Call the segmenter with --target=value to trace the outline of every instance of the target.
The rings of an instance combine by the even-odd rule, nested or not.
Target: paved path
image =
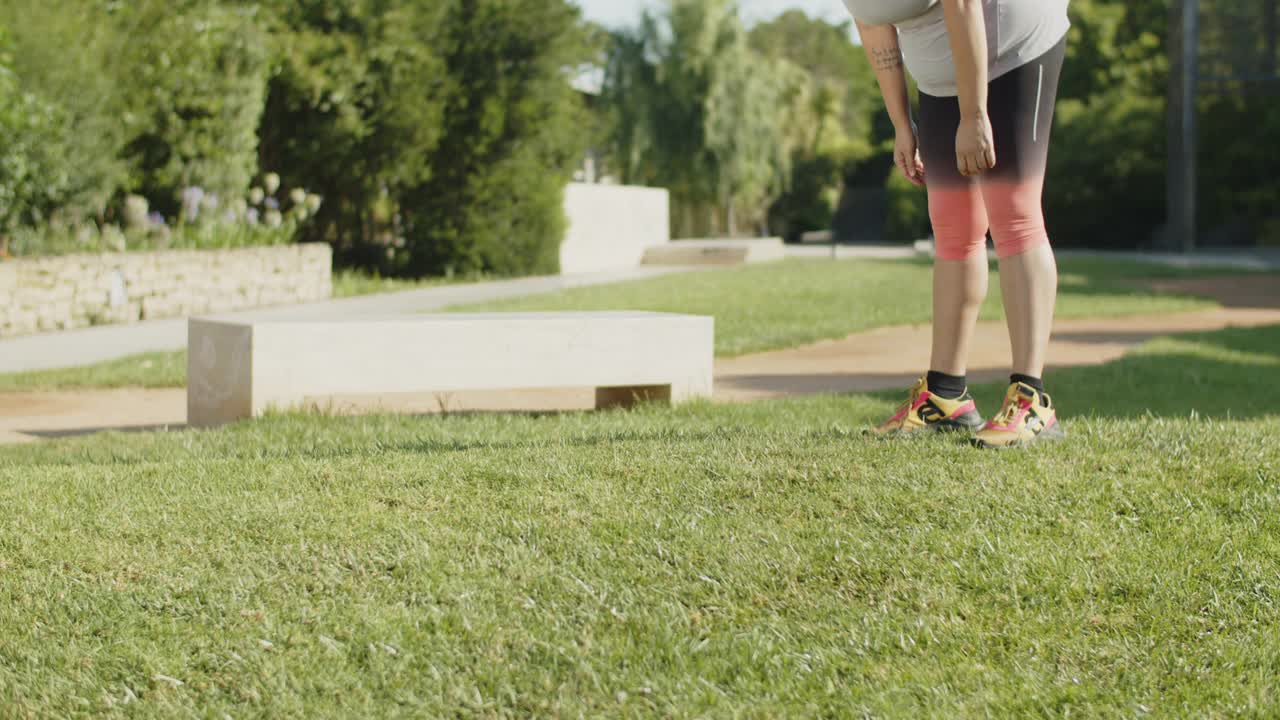
[[[408,314],[436,310],[449,306],[518,297],[564,289],[643,279],[676,272],[688,272],[689,268],[644,267],[626,271],[559,276],[548,276],[445,286],[233,313],[227,315],[249,318],[325,318],[371,315]],[[86,365],[145,352],[170,351],[186,347],[187,323],[185,317],[120,325],[111,325],[0,340],[0,373]]]
[[[882,328],[810,346],[717,361],[715,395],[717,401],[744,402],[808,394],[879,391],[906,387],[919,378],[930,365],[931,330],[929,325]],[[1219,330],[1228,327],[1253,327],[1280,324],[1280,309],[1226,309],[1203,312],[1088,320],[1059,320],[1048,353],[1054,368],[1096,366],[1118,359],[1134,348],[1154,338],[1175,333]],[[968,377],[974,384],[1008,378],[1011,352],[1005,324],[984,321],[978,325],[971,352]]]
[[[183,427],[186,419],[186,398],[184,389],[158,390],[115,390],[36,393],[0,393],[0,444],[12,444],[66,436],[87,434],[103,430],[144,430]]]
[[[1251,248],[1229,249],[1203,249],[1190,254],[1159,252],[1122,252],[1072,249],[1056,250],[1055,254],[1060,258],[1084,258],[1151,263],[1186,269],[1216,269],[1220,268],[1271,272],[1280,271],[1280,249],[1270,248]]]
[[[715,397],[724,401],[749,401],[794,395],[840,392],[867,392],[904,387],[915,381],[929,367],[931,346],[931,327],[923,325],[882,328],[804,347],[717,361]],[[1160,280],[1147,283],[1151,288],[1163,292],[1214,298],[1225,307],[1217,310],[1190,313],[1098,319],[1057,320],[1048,355],[1054,368],[1098,365],[1118,359],[1137,346],[1159,336],[1187,332],[1215,331],[1228,327],[1253,327],[1280,324],[1280,284],[1273,274],[1230,277]],[[969,376],[976,384],[1008,377],[1011,348],[1004,323],[982,321],[977,328],[970,356]]]

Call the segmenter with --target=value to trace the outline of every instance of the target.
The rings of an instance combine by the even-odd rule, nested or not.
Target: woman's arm
[[[889,25],[867,25],[857,21],[859,33],[867,56],[873,67],[888,112],[896,129],[895,152],[895,163],[911,182],[918,185],[924,185],[924,167],[919,157],[915,127],[911,117],[908,89],[896,27]]]
[[[995,166],[996,156],[990,123],[987,113],[988,85],[988,63],[987,36],[982,0],[943,0],[945,18],[955,67],[961,114],[961,121],[956,141],[957,164],[961,173],[967,176],[976,175]]]

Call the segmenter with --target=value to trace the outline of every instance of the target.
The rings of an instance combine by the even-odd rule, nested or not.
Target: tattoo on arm
[[[903,62],[902,55],[899,49],[895,48],[871,48],[874,68],[877,71],[893,70],[903,67]]]

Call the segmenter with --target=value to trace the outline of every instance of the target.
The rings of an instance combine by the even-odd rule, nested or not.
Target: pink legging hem
[[[987,233],[990,229],[998,258],[1003,259],[1021,254],[1049,242],[1041,204],[1043,184],[1043,175],[1016,182],[1002,180],[984,181],[953,187],[929,187],[929,209],[936,240],[936,257],[943,260],[965,260],[984,252]]]

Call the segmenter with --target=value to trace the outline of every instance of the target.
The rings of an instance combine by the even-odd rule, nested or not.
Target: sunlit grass
[[[386,717],[390,716],[909,717],[1268,717],[1277,704],[1280,639],[1280,393],[1263,381],[1280,363],[1280,327],[1163,339],[1107,367],[1058,372],[1051,379],[1072,435],[1066,443],[1025,452],[990,454],[947,436],[905,443],[868,441],[860,430],[889,411],[897,396],[831,396],[736,406],[645,407],[631,412],[347,418],[287,415],[206,432],[112,434],[0,450],[0,716]],[[991,411],[1003,388],[987,385],[976,392],[984,410]]]

